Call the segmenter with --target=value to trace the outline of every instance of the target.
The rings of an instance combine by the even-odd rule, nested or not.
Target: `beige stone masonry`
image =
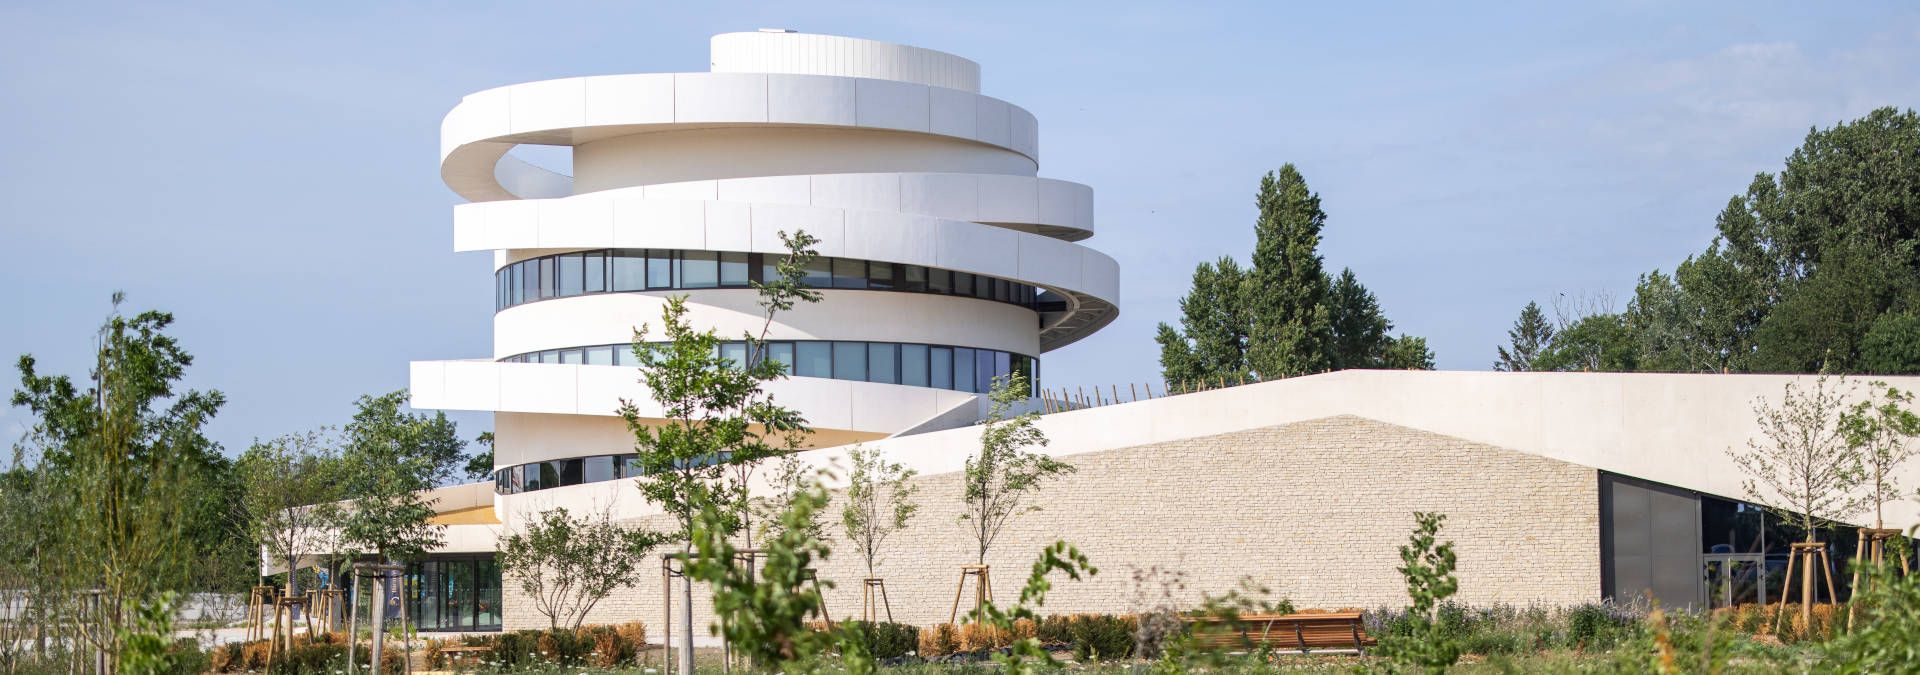
[[[1101,572],[1078,583],[1058,578],[1042,613],[1136,611],[1132,569],[1155,567],[1185,572],[1185,601],[1228,591],[1246,576],[1305,608],[1400,606],[1406,602],[1397,552],[1412,528],[1414,510],[1447,513],[1443,538],[1456,542],[1463,603],[1570,604],[1600,599],[1598,477],[1591,468],[1353,416],[1337,416],[1263,428],[1062,457],[1079,471],[1046,487],[1036,502],[1041,511],[1016,517],[990,555],[998,601],[1012,602],[1041,547],[1061,539],[1077,545]],[[881,565],[897,620],[923,626],[947,620],[961,566],[972,562],[972,538],[959,523],[961,474],[946,473],[915,478],[921,510],[908,530],[895,536]],[[836,620],[858,610],[863,564],[843,540],[838,498],[823,516],[837,554],[817,567],[822,578],[837,584],[825,597]],[[650,560],[638,584],[601,602],[588,617],[589,624],[643,620],[656,640],[662,619],[658,560]],[[545,626],[509,576],[504,583],[507,629]],[[709,621],[705,587],[696,587],[696,631],[704,637]],[[657,515],[643,522],[664,528]]]

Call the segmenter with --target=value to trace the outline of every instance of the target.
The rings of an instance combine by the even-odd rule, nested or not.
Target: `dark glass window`
[[[794,343],[786,342],[773,342],[767,344],[767,350],[768,358],[785,366],[785,373],[794,374]]]
[[[862,380],[866,379],[867,367],[865,342],[833,342],[833,379]]]
[[[522,269],[518,264],[506,267],[508,305],[520,305],[524,300],[522,274]]]
[[[716,253],[703,251],[683,251],[681,255],[681,263],[678,288],[710,288],[719,286],[718,257]]]
[[[539,291],[538,264],[533,261],[527,261],[516,265],[521,282],[521,297],[523,302],[531,302],[540,299]]]
[[[893,343],[869,343],[867,352],[868,372],[867,380],[873,382],[894,384],[899,382],[897,367],[898,345]]]
[[[622,251],[612,259],[614,291],[637,291],[646,289],[646,259],[641,253],[634,251]]]
[[[538,464],[542,489],[548,489],[563,486],[561,470],[561,461],[550,461]]]
[[[953,282],[952,293],[956,295],[970,295],[973,293],[974,275],[963,272],[952,272]]]
[[[833,287],[847,289],[862,289],[867,287],[867,266],[865,262],[856,260],[832,259]]]
[[[976,350],[975,354],[976,364],[976,391],[983,393],[990,392],[994,383],[993,372],[994,363],[991,352],[983,350]]]
[[[585,293],[599,293],[607,291],[606,280],[606,257],[603,252],[597,251],[583,255],[585,274]]]
[[[953,348],[953,383],[956,390],[968,392],[977,392],[974,368],[975,355],[973,349],[963,348]]]
[[[909,344],[902,344],[900,348],[900,384],[916,386],[928,386],[928,355],[929,347],[925,345]]]
[[[950,270],[930,269],[928,273],[928,291],[934,293],[949,294],[953,293],[953,274]]]
[[[806,285],[816,288],[829,288],[833,286],[832,260],[827,258],[817,257],[808,262],[803,280]]]
[[[833,363],[832,344],[825,342],[801,342],[796,345],[796,363],[795,376],[828,378],[833,376]]]
[[[898,286],[900,290],[911,292],[927,292],[927,271],[925,267],[912,265],[905,265],[900,267],[900,276]]]
[[[1007,280],[995,278],[993,281],[993,294],[995,300],[1005,302],[1011,301],[1010,289]]]
[[[648,251],[647,268],[647,287],[651,289],[656,288],[673,288],[673,259],[671,250],[654,249]]]
[[[558,295],[563,296],[572,296],[584,293],[584,260],[583,256],[576,254],[558,256],[557,277]]]
[[[868,278],[868,287],[872,289],[890,290],[896,287],[894,276],[896,267],[890,263],[878,262],[871,262],[867,265],[869,269]]]
[[[540,490],[546,486],[543,480],[543,471],[544,463],[524,465],[515,469],[524,471],[523,491],[528,492]]]
[[[748,286],[750,265],[748,253],[727,252],[719,254],[720,265],[719,278],[719,285],[729,287]]]
[[[747,361],[747,346],[745,342],[729,342],[720,344],[720,356],[729,361],[736,367],[745,365]]]
[[[997,281],[988,277],[975,275],[974,279],[973,294],[976,298],[985,299],[992,299],[992,282]]]
[[[1012,372],[1011,367],[1011,354],[1006,352],[994,352],[994,366],[993,375],[997,378],[1004,378]]]
[[[946,347],[932,347],[929,351],[929,368],[930,386],[943,389],[954,389],[954,358],[953,349]]]
[[[555,278],[555,259],[550,257],[537,259],[539,283],[538,293],[541,299],[556,297]]]
[[[582,462],[582,482],[587,483],[601,482],[616,478],[615,457],[611,456],[586,457]]]

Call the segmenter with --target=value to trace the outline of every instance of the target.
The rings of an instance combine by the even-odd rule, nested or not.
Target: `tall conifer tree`
[[[1312,193],[1298,170],[1290,163],[1263,177],[1257,197],[1256,245],[1253,255],[1253,290],[1249,299],[1253,322],[1250,367],[1263,380],[1320,372],[1332,368],[1333,330],[1329,306],[1329,281],[1323,270],[1318,248],[1326,217],[1317,194]]]
[[[1524,307],[1509,332],[1510,346],[1498,348],[1499,360],[1492,365],[1495,371],[1520,372],[1536,370],[1535,360],[1551,345],[1554,330],[1537,303],[1531,301]]]

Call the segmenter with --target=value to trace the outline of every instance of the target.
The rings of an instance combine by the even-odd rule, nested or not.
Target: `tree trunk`
[[[688,556],[682,560],[682,612],[681,621],[682,649],[679,673],[683,675],[694,675],[694,652],[692,605],[693,596],[690,578],[685,576],[686,566],[691,559],[692,543],[689,541],[684,550]]]

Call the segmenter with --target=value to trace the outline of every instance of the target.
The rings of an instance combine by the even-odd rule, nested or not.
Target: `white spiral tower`
[[[510,85],[468,95],[444,118],[441,176],[467,203],[455,207],[455,249],[495,254],[494,354],[488,359],[414,362],[410,373],[414,407],[495,412],[497,490],[505,495],[621,478],[633,440],[615,411],[621,398],[648,405],[628,348],[635,327],[657,322],[667,296],[687,295],[691,323],[730,337],[759,329],[762,319],[751,284],[785,251],[778,234],[803,230],[817,238],[821,259],[807,277],[824,299],[779,315],[768,334],[773,356],[790,364],[792,377],[769,385],[778,401],[801,412],[817,430],[811,445],[826,446],[973,422],[990,378],[1019,369],[1039,381],[1042,354],[1081,339],[1111,322],[1118,312],[1118,268],[1112,258],[1077,243],[1093,234],[1091,188],[1038,176],[1038,121],[1019,106],[981,94],[979,65],[953,54],[862,39],[767,30],[712,37],[711,71],[579,77]],[[518,144],[571,147],[574,176],[541,169],[508,153]]]

